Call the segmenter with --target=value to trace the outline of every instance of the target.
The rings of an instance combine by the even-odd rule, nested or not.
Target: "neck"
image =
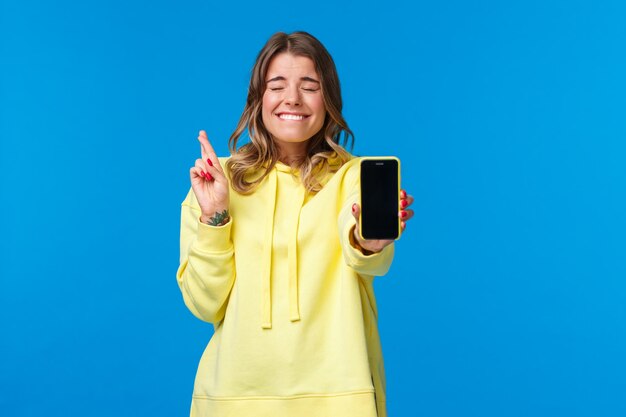
[[[279,161],[287,165],[291,166],[299,164],[305,159],[306,155],[306,142],[302,142],[296,143],[281,144],[280,148],[280,152]]]
[[[279,157],[279,161],[287,165],[291,166],[299,164],[304,160],[304,155],[301,156],[297,155],[292,155],[286,156],[282,155],[284,156]]]

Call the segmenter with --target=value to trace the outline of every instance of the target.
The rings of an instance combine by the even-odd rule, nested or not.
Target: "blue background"
[[[0,161],[1,165],[0,330],[0,416],[188,416],[197,362],[214,329],[187,312],[176,283],[180,204],[189,188],[189,169],[199,154],[197,130],[206,129],[220,156],[227,155],[227,141],[243,109],[251,67],[266,39],[276,31],[307,30],[319,38],[335,58],[342,84],[345,116],[356,135],[356,155],[397,155],[403,162],[403,185],[415,198],[415,215],[397,246],[391,273],[376,280],[390,416],[625,416],[626,383],[626,8],[621,1],[418,2],[236,2],[60,1],[2,0],[0,11]]]

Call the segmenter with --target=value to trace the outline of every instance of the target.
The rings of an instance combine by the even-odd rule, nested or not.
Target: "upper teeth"
[[[302,115],[285,114],[281,114],[278,116],[282,119],[295,120],[301,120],[305,117]]]

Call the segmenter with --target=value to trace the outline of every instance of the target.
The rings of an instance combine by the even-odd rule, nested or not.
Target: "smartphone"
[[[359,221],[360,234],[363,239],[390,239],[397,240],[400,235],[401,227],[398,213],[400,208],[399,204],[400,188],[400,160],[395,157],[366,157],[361,159],[360,166],[360,200],[361,213]]]

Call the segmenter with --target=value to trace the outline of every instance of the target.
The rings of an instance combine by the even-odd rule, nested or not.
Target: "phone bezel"
[[[397,192],[398,200],[398,211],[400,211],[400,202],[401,180],[401,164],[399,158],[392,156],[372,156],[368,157],[362,157],[359,162],[359,166],[360,170],[359,175],[361,175],[361,170],[363,167],[363,162],[368,161],[383,161],[394,160],[397,162],[398,186]],[[386,240],[384,239],[368,239],[363,237],[362,228],[362,214],[359,217],[359,236],[364,240]],[[398,216],[397,222],[398,230],[397,236],[394,240],[398,240],[401,236],[401,220]],[[359,183],[361,188],[359,191],[359,206],[362,210],[362,185],[360,180]]]

